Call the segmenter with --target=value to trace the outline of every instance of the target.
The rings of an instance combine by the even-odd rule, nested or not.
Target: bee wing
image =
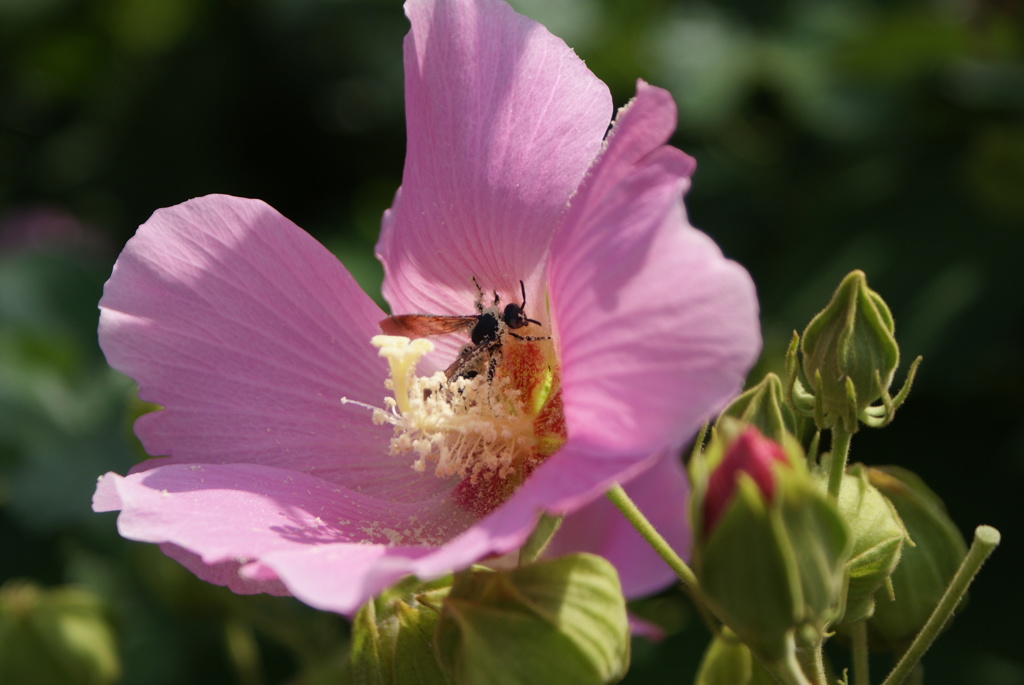
[[[456,358],[445,371],[445,376],[449,380],[459,377],[472,378],[482,373],[487,373],[490,377],[492,361],[497,361],[500,357],[501,346],[499,342],[493,341],[480,345],[468,345],[463,347]]]
[[[444,316],[411,314],[387,317],[379,322],[380,329],[384,334],[402,336],[413,339],[462,331],[472,328],[477,321],[477,316]]]

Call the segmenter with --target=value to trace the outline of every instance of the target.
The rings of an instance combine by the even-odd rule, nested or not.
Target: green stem
[[[831,496],[838,499],[839,494],[848,458],[852,434],[846,430],[840,420],[832,429],[831,459],[829,476],[828,491]]]
[[[713,616],[702,598],[699,583],[695,574],[685,562],[678,555],[630,499],[621,486],[616,484],[606,493],[606,497],[617,507],[627,520],[665,561],[681,580],[683,588],[697,609],[708,629],[713,635],[720,631],[719,621]]]
[[[561,524],[563,517],[544,513],[541,517],[534,531],[520,550],[519,555],[519,565],[528,565],[537,559],[550,541]]]
[[[823,642],[819,639],[813,644],[808,645],[804,647],[797,647],[795,654],[796,661],[800,666],[802,671],[811,683],[815,685],[826,685],[827,679],[824,666],[823,649]]]
[[[808,679],[798,660],[792,634],[787,636],[789,642],[786,657],[779,661],[771,664],[764,664],[777,681],[785,685],[824,685],[824,679],[815,683]]]
[[[680,558],[667,542],[640,511],[624,491],[621,485],[615,484],[606,494],[607,498],[619,509],[627,520],[668,564],[689,590],[698,591],[699,585],[696,576],[686,563]]]
[[[870,685],[869,655],[867,633],[867,626],[865,621],[856,622],[852,627],[852,644],[851,646],[853,658],[852,668],[854,681],[854,685]]]
[[[885,680],[881,685],[899,685],[911,672],[934,641],[941,629],[948,621],[984,562],[1000,542],[1001,535],[995,528],[983,525],[976,528],[974,539],[968,552],[939,602],[923,627]]]

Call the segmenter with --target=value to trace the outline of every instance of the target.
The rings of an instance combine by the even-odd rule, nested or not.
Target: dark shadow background
[[[119,248],[152,211],[210,191],[263,198],[328,245],[373,295],[379,295],[380,270],[371,255],[381,216],[399,182],[404,154],[401,42],[407,26],[398,0],[0,0],[0,579],[36,582],[56,614],[69,606],[59,587],[86,588],[70,605],[96,636],[112,625],[124,683],[328,683],[348,643],[345,622],[283,599],[239,597],[196,581],[150,546],[127,543],[116,536],[114,519],[88,510],[95,477],[108,470],[124,471],[140,456],[129,427],[139,408],[130,382],[107,368],[95,342],[96,304]],[[856,435],[852,458],[874,464],[899,463],[919,472],[942,496],[967,537],[979,522],[998,526],[1005,539],[973,589],[970,604],[926,660],[928,683],[1024,684],[1020,623],[1010,613],[1024,606],[1019,574],[1024,447],[1024,287],[1020,285],[1024,215],[1024,10],[1017,0],[846,0],[674,2],[663,0],[520,0],[512,4],[567,40],[624,104],[638,76],[672,90],[681,108],[676,144],[699,160],[688,203],[691,219],[751,271],[760,290],[766,346],[763,367],[781,370],[781,355],[793,329],[802,329],[849,269],[862,268],[893,310],[905,360],[926,357],[909,401],[890,428]],[[671,629],[661,646],[636,642],[630,683],[687,682],[707,638],[677,593],[670,591],[649,605]],[[62,683],[96,682],[81,665]]]

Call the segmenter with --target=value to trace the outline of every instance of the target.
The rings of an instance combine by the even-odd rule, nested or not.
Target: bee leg
[[[476,290],[476,298],[474,303],[477,314],[482,314],[484,310],[483,301],[483,292],[475,275],[471,277]]]
[[[507,331],[508,335],[520,340],[529,341],[542,341],[549,340],[552,338],[549,336],[523,336],[515,333],[511,331]]]
[[[493,383],[497,369],[499,360],[498,355],[494,355],[488,360],[487,377],[487,383],[489,384]]]

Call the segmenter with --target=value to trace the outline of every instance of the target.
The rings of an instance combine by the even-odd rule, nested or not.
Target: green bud
[[[735,637],[728,629],[724,629],[721,634],[715,636],[708,646],[700,663],[694,685],[773,685],[777,682],[751,654],[750,650]]]
[[[890,385],[899,359],[899,351],[894,335],[894,321],[888,306],[877,293],[869,289],[864,273],[858,270],[847,275],[836,290],[828,306],[811,320],[804,332],[801,343],[804,373],[822,403],[828,428],[837,420],[845,420],[848,431],[854,431],[859,412],[880,398]]]
[[[719,418],[729,416],[756,427],[763,435],[779,443],[783,442],[786,434],[799,437],[797,419],[792,410],[784,402],[785,394],[782,382],[776,374],[768,373],[761,382],[742,393],[723,410]]]
[[[443,671],[437,660],[434,649],[434,636],[440,617],[440,606],[450,589],[451,576],[425,585],[414,578],[407,579],[368,602],[360,608],[353,621],[350,660],[352,680],[355,685],[448,684],[452,682]]]
[[[869,289],[863,271],[853,271],[845,277],[835,292],[828,306],[813,318],[805,330],[799,344],[802,355],[802,372],[809,386],[809,392],[801,388],[791,389],[791,401],[807,415],[813,415],[819,428],[826,429],[840,424],[850,434],[857,430],[859,421],[875,425],[887,423],[909,389],[912,373],[896,401],[891,397],[888,390],[899,362],[899,349],[894,336],[894,321],[888,306],[877,293]],[[796,383],[795,350],[791,350],[789,366],[791,388]],[[880,399],[883,405],[871,406]]]
[[[700,532],[693,552],[702,591],[718,616],[767,664],[785,658],[798,630],[803,642],[810,632],[820,637],[839,611],[844,565],[847,561],[849,534],[833,500],[822,493],[808,472],[800,446],[791,437],[784,443],[785,458],[736,455],[736,449],[768,454],[759,441],[750,441],[748,426],[731,442],[716,435],[691,469],[694,484],[693,503],[694,528]],[[724,503],[708,502],[725,490],[710,487],[719,472],[730,473],[735,484]],[[702,518],[719,507],[723,507],[710,523]]]
[[[120,676],[120,667],[113,632],[104,614],[103,606],[93,594],[81,589],[67,587],[52,589],[44,589],[30,582],[10,581],[0,588],[0,683],[31,683],[35,685],[101,685],[115,682]]]
[[[576,554],[503,571],[477,570],[459,574],[445,604],[437,635],[437,652],[455,683],[509,685],[544,683],[602,684],[619,681],[628,667],[630,643],[628,621],[617,573],[607,561],[594,555]]]
[[[859,464],[851,467],[845,476],[839,499],[839,510],[850,529],[853,545],[847,568],[848,581],[846,606],[842,621],[848,623],[864,620],[875,612],[875,593],[887,582],[900,560],[907,534],[900,517],[890,503],[868,480],[863,467]]]
[[[868,622],[869,638],[874,648],[901,652],[919,631],[936,605],[966,554],[967,548],[960,531],[948,516],[941,500],[917,475],[901,467],[888,466],[867,470],[869,481],[891,501],[906,527],[913,545],[905,548],[900,562],[891,576],[891,593],[884,588],[878,593],[875,614]]]

